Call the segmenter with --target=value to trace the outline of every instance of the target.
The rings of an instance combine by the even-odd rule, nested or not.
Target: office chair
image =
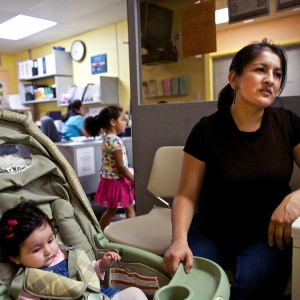
[[[41,125],[41,131],[54,142],[60,142],[62,138],[61,139],[61,135],[58,131],[52,118],[48,116],[45,116],[40,119]]]
[[[171,211],[169,203],[165,199],[170,198],[174,198],[179,180],[180,176],[183,157],[183,146],[165,146],[158,149],[155,154],[149,179],[147,190],[151,193],[161,202],[168,207],[154,206],[152,210],[147,214],[110,223],[104,230],[105,237],[110,241],[124,244],[140,248],[158,255],[163,255],[168,248],[171,242],[172,233],[171,218]]]

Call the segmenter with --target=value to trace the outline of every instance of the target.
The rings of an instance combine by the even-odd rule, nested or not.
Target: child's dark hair
[[[82,101],[80,100],[75,100],[71,102],[70,102],[68,106],[67,113],[61,117],[62,121],[65,122],[66,122],[71,116],[79,114],[75,111],[78,110],[79,110],[82,105]]]
[[[1,218],[0,223],[0,240],[2,259],[6,259],[10,256],[14,257],[18,257],[20,253],[20,244],[25,241],[32,232],[36,229],[44,224],[48,223],[51,227],[55,234],[54,223],[53,225],[54,219],[50,220],[48,216],[41,209],[37,207],[34,201],[30,200],[31,201],[23,201],[13,208],[6,210]]]
[[[109,106],[102,109],[99,114],[94,117],[90,116],[90,117],[85,118],[84,127],[88,134],[93,137],[100,135],[101,128],[102,129],[107,130],[110,126],[110,122],[112,119],[116,120],[119,118],[120,114],[123,110],[121,107],[117,106]]]
[[[280,46],[273,43],[265,38],[260,42],[255,42],[248,45],[244,47],[236,53],[232,60],[229,70],[230,73],[233,69],[235,71],[237,76],[242,75],[244,69],[247,65],[264,51],[268,50],[275,54],[279,57],[281,63],[282,73],[280,88],[278,94],[279,96],[284,88],[286,84],[287,76],[287,57],[286,53]],[[234,91],[230,85],[231,84],[227,84],[220,92],[218,96],[218,109],[226,106],[232,104],[234,97]]]

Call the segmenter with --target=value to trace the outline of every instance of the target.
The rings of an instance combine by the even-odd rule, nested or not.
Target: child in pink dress
[[[85,129],[90,136],[99,136],[102,132],[105,133],[102,148],[102,162],[100,182],[94,198],[94,201],[107,208],[100,219],[100,225],[103,230],[109,224],[119,208],[125,208],[126,216],[128,218],[135,217],[134,202],[134,180],[133,169],[129,168],[127,155],[125,146],[121,138],[117,134],[125,131],[126,127],[126,119],[122,108],[115,106],[109,106],[102,109],[100,113],[94,117],[87,117],[85,120]]]

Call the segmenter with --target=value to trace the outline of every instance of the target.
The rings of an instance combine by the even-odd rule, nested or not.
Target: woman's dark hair
[[[232,60],[229,70],[230,73],[233,69],[235,71],[237,76],[242,75],[244,68],[252,61],[264,51],[269,50],[278,56],[281,62],[282,74],[281,83],[278,95],[280,95],[284,88],[286,84],[287,76],[287,57],[286,53],[280,46],[273,43],[265,38],[260,42],[255,42],[248,45],[244,47],[236,53]],[[218,96],[218,109],[222,108],[229,105],[233,103],[234,97],[234,91],[230,85],[231,84],[227,84],[220,92]]]
[[[9,209],[5,211],[0,221],[0,240],[2,259],[8,259],[8,256],[18,257],[20,253],[20,244],[25,241],[32,232],[36,229],[43,225],[48,223],[51,227],[55,234],[54,219],[50,220],[48,216],[41,209],[37,207],[34,201],[30,200],[31,201],[23,201],[13,208]]]
[[[75,100],[71,102],[70,102],[68,106],[67,113],[61,117],[62,121],[65,122],[72,116],[74,115],[78,115],[79,114],[75,111],[80,109],[82,105],[82,101],[80,100]]]
[[[117,106],[109,106],[102,109],[99,114],[94,117],[90,116],[90,117],[85,118],[84,127],[88,134],[93,137],[100,135],[100,130],[103,129],[105,130],[110,127],[110,122],[112,119],[116,120],[119,118],[120,114],[123,110],[121,107]]]

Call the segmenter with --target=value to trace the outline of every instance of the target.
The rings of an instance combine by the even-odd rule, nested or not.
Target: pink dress
[[[134,189],[131,181],[126,178],[119,173],[114,159],[113,152],[117,150],[122,150],[123,158],[123,164],[133,173],[133,169],[128,167],[128,159],[125,146],[121,138],[113,134],[109,134],[105,136],[102,146],[102,163],[101,174],[99,184],[94,199],[94,201],[100,204],[101,206],[109,208],[126,208],[129,204],[134,203]]]

